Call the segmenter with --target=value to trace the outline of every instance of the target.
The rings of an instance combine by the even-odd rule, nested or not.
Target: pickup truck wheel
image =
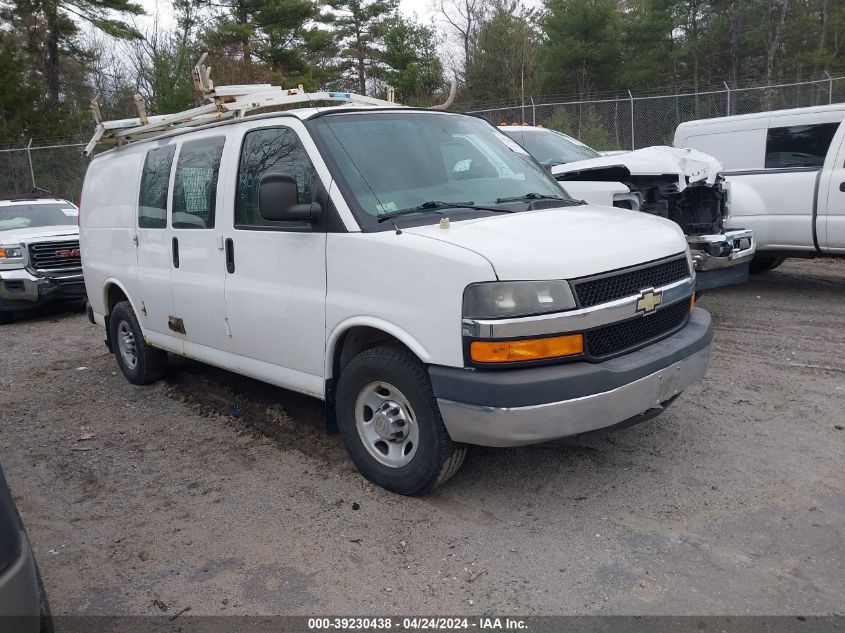
[[[0,311],[0,325],[9,324],[13,322],[13,313],[6,311]]]
[[[761,274],[773,270],[782,264],[786,259],[782,257],[767,256],[756,253],[749,264],[749,270],[750,274]]]
[[[128,301],[118,303],[113,309],[109,322],[112,348],[121,371],[130,383],[138,385],[145,385],[154,382],[162,377],[166,371],[167,361],[167,356],[166,352],[154,348],[148,345],[144,339],[141,328],[133,309]]]
[[[424,365],[399,346],[387,345],[367,350],[354,357],[341,374],[337,387],[336,406],[339,431],[349,455],[361,473],[370,481],[391,491],[406,495],[418,495],[430,492],[453,476],[465,459],[466,446],[452,441],[445,428]]]

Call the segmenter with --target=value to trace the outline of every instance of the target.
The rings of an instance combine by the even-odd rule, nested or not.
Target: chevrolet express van
[[[445,482],[461,465],[468,444],[505,447],[535,443],[642,420],[658,413],[706,373],[712,335],[710,314],[694,305],[695,276],[683,232],[669,220],[621,209],[592,207],[568,197],[552,177],[518,145],[484,120],[459,114],[394,106],[344,106],[275,112],[168,130],[136,141],[126,134],[120,147],[95,155],[86,174],[81,203],[81,246],[84,274],[94,320],[103,327],[120,368],[130,383],[147,384],[163,376],[169,351],[322,399],[354,463],[367,479],[400,494],[422,494]]]

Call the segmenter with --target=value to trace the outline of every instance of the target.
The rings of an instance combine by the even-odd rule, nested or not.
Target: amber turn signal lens
[[[691,296],[690,305],[690,311],[691,311],[695,308],[696,302],[695,294],[694,292]]]
[[[511,341],[475,341],[470,344],[470,355],[473,361],[481,363],[501,363],[549,359],[575,355],[583,353],[583,336],[578,334],[547,338],[515,340]]]

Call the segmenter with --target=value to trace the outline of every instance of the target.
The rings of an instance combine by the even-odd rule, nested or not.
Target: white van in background
[[[692,148],[709,153],[721,161],[726,171],[722,173],[731,190],[729,215],[732,223],[754,230],[757,242],[757,253],[750,266],[751,273],[765,272],[777,266],[787,257],[845,256],[845,124],[845,103],[693,121],[680,124],[675,133],[674,146],[680,148]]]
[[[697,275],[697,291],[706,290],[748,281],[749,265],[755,253],[754,231],[739,229],[725,230],[729,193],[720,174],[723,166],[712,157],[701,152],[662,146],[602,154],[566,134],[546,128],[526,125],[498,126],[552,173],[570,195],[592,204],[620,207],[664,217],[676,222],[687,237]]]
[[[683,233],[671,220],[586,204],[568,197],[551,176],[518,145],[485,121],[466,115],[405,108],[361,98],[364,105],[299,109],[242,117],[250,109],[276,103],[353,100],[348,93],[307,94],[268,88],[264,94],[233,95],[233,86],[207,110],[222,122],[207,124],[192,111],[155,120],[101,123],[94,144],[108,132],[122,146],[93,157],[84,180],[81,215],[81,250],[94,321],[106,329],[109,344],[125,377],[140,385],[162,376],[170,351],[325,400],[352,460],[369,480],[401,494],[425,493],[448,479],[462,463],[466,444],[509,446],[528,444],[645,419],[658,413],[707,371],[712,331],[709,313],[694,306],[695,275]]]

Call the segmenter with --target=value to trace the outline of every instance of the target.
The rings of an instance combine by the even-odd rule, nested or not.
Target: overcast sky
[[[439,7],[438,0],[400,0],[400,11],[404,14],[410,17],[415,14],[419,17],[421,21],[428,22],[431,16],[436,12],[435,7]],[[151,24],[156,13],[159,13],[162,22],[169,25],[172,15],[171,4],[165,0],[140,0],[148,15],[140,20],[146,24]]]

